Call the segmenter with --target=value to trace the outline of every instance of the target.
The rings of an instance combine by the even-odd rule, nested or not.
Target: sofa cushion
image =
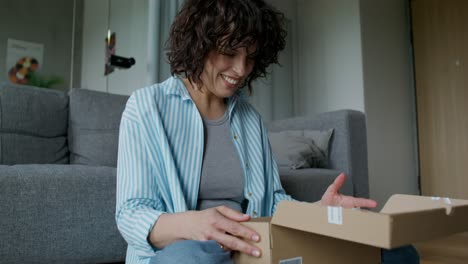
[[[115,223],[116,167],[99,166],[40,164],[27,164],[10,166],[0,165],[0,238],[2,239],[0,249],[0,263],[110,263],[124,260],[127,245],[120,234]]]
[[[66,93],[59,91],[20,85],[10,84],[5,83],[1,85],[0,90],[0,164],[5,164],[9,165],[34,163],[39,164],[50,163],[63,164],[68,163],[67,128],[68,122],[68,97]]]
[[[70,163],[75,164],[110,166],[116,167],[117,163],[118,137],[121,116],[129,96],[118,95],[82,89],[72,89],[70,93],[69,137]]]

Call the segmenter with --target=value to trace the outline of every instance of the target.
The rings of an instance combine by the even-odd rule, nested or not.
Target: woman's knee
[[[220,264],[233,264],[230,252],[225,251],[214,241],[205,241],[183,240],[181,241],[175,242],[167,246],[156,254],[151,263],[162,263],[166,264],[177,263],[185,263],[189,264],[193,263]]]

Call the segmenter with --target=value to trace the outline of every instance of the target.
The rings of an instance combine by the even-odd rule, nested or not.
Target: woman
[[[266,74],[266,68],[273,63],[277,63],[278,53],[284,48],[286,32],[283,28],[283,15],[261,0],[187,0],[172,25],[168,45],[168,58],[173,76],[164,82],[134,92],[128,102],[122,118],[119,142],[116,220],[120,231],[128,243],[127,263],[231,263],[230,250],[236,250],[257,257],[261,255],[260,249],[245,241],[257,241],[261,239],[256,232],[240,224],[253,217],[272,216],[279,201],[292,199],[284,191],[280,182],[276,164],[272,156],[265,127],[259,115],[245,99],[245,88],[251,90],[252,81]],[[341,174],[324,194],[321,203],[329,205],[339,205],[347,207],[376,207],[376,201],[343,196],[337,192],[346,178]]]

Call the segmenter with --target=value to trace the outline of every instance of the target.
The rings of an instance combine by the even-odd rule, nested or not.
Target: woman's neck
[[[225,98],[218,97],[207,89],[196,87],[196,83],[192,83],[187,79],[182,79],[187,89],[201,116],[205,119],[212,120],[221,118],[224,114],[226,110],[227,106]]]

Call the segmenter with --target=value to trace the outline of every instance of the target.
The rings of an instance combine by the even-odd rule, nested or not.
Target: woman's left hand
[[[340,206],[346,208],[374,208],[377,206],[377,202],[371,199],[359,198],[343,195],[338,192],[343,185],[346,177],[344,173],[341,173],[328,188],[323,195],[320,201],[322,205],[333,206]]]

